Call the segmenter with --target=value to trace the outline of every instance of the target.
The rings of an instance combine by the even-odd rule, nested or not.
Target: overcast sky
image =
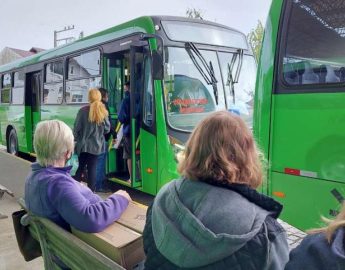
[[[1,0],[2,11],[0,17],[0,50],[6,47],[11,47],[19,49],[28,50],[32,47],[38,47],[46,49],[52,48],[54,39],[53,34],[54,30],[60,30],[69,25],[75,25],[75,32],[67,33],[61,33],[58,37],[62,39],[64,34],[71,34],[77,36],[80,31],[84,31],[85,36],[89,35],[134,18],[145,15],[164,15],[185,16],[187,8],[195,8],[201,10],[205,19],[219,23],[238,29],[246,34],[257,25],[258,20],[265,21],[267,16],[271,0],[161,0],[127,0],[123,1],[113,0],[30,0]]]

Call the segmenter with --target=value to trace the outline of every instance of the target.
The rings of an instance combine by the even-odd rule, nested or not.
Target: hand
[[[115,194],[125,197],[128,201],[132,201],[131,197],[130,196],[126,191],[122,190],[118,190],[118,191],[113,194]]]

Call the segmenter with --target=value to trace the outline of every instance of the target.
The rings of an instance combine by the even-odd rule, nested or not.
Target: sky
[[[268,12],[271,0],[174,0],[167,1],[161,0],[128,0],[124,1],[112,0],[29,0],[1,0],[2,11],[0,17],[0,50],[6,47],[28,50],[33,47],[48,49],[54,47],[54,30],[61,30],[65,27],[74,25],[75,30],[58,34],[58,38],[63,38],[71,35],[77,37],[82,30],[85,36],[89,35],[143,15],[163,15],[186,16],[186,10],[189,8],[194,8],[202,12],[204,19],[226,25],[239,30],[246,34],[256,27],[258,20],[265,22]]]

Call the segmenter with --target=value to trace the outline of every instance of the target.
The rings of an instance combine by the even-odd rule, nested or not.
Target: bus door
[[[143,46],[131,46],[130,55],[130,94],[131,92],[130,121],[131,132],[132,168],[131,175],[132,183],[131,183],[133,187],[141,187],[141,172],[140,155],[141,157],[140,148],[141,140],[140,136],[141,122],[141,103],[142,97],[143,75]]]
[[[35,72],[31,73],[27,73],[26,76],[25,88],[26,90],[25,95],[27,100],[25,101],[27,109],[26,110],[30,113],[26,113],[27,135],[28,149],[31,153],[34,151],[32,143],[33,141],[33,136],[37,123],[41,120],[40,107],[41,72]]]
[[[114,53],[112,54],[106,55],[104,63],[103,72],[106,75],[103,86],[107,89],[109,94],[109,98],[108,103],[112,129],[118,129],[118,124],[117,115],[120,109],[122,98],[123,100],[123,87],[125,80],[125,65],[126,67],[125,55],[122,53]],[[116,181],[117,180],[124,180],[128,179],[128,176],[123,174],[126,170],[124,161],[122,157],[122,148],[120,147],[117,149],[110,147],[109,149],[109,144],[107,159],[106,172],[110,180]]]
[[[156,194],[157,190],[157,180],[158,176],[157,171],[157,142],[155,118],[154,83],[152,75],[153,71],[152,63],[153,63],[150,51],[148,45],[139,47],[131,46],[131,71],[130,75],[131,91],[131,99],[132,155],[132,173],[134,181],[131,182],[134,187],[141,185],[141,190],[145,192],[145,193]]]

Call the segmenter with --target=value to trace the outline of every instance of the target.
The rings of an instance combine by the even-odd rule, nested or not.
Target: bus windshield
[[[202,65],[201,60],[197,58],[193,60],[191,56],[185,48],[168,47],[168,60],[165,64],[165,71],[164,86],[167,116],[169,125],[173,128],[185,131],[192,131],[197,124],[210,113],[217,111],[226,109],[240,115],[247,123],[251,128],[252,124],[253,100],[255,84],[256,68],[253,56],[244,55],[243,59],[238,83],[234,83],[234,90],[232,93],[226,84],[226,80],[228,73],[228,65],[233,57],[233,53],[227,52],[219,52],[207,50],[199,50],[202,57],[208,65],[212,66],[213,72],[215,79],[212,83],[216,85],[211,85],[197,66]],[[234,77],[239,60],[236,60],[235,67],[232,72]],[[217,92],[215,94],[215,86],[216,86]],[[236,93],[234,97],[233,93]]]

